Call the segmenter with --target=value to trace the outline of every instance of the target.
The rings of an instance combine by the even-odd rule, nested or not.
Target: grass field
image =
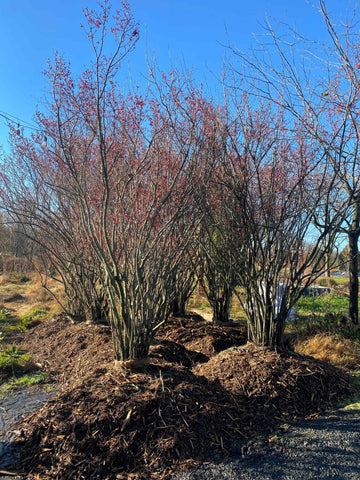
[[[332,288],[332,293],[328,295],[308,297],[301,297],[296,306],[297,315],[305,321],[307,317],[323,317],[329,314],[346,316],[348,313],[349,300],[346,291],[346,287],[349,281],[348,277],[335,277],[331,278]],[[212,311],[210,305],[205,296],[199,293],[198,287],[193,294],[188,304],[188,309],[210,316]],[[245,316],[244,312],[237,297],[234,294],[231,307],[231,317],[236,320],[244,320]],[[326,283],[321,281],[317,283],[323,287]]]
[[[297,312],[299,316],[307,316],[309,315],[324,316],[330,313],[337,315],[342,315],[346,316],[348,312],[349,305],[349,301],[348,296],[334,293],[322,296],[306,297],[300,298],[296,306]]]

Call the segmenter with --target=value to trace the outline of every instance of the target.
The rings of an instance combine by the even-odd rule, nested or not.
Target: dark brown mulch
[[[159,343],[150,347],[150,356],[156,358],[162,359],[168,362],[176,363],[184,366],[190,368],[194,365],[198,363],[204,363],[208,361],[209,357],[198,351],[189,350],[182,345],[173,341],[168,340],[164,339],[159,341]]]
[[[187,350],[199,352],[209,358],[224,350],[233,346],[244,345],[247,341],[247,331],[245,322],[230,322],[224,325],[208,323],[203,321],[202,317],[196,314],[189,314],[183,317],[171,317],[168,321],[159,331],[156,336],[156,339],[172,341],[184,346]]]
[[[287,352],[277,353],[265,347],[259,347],[249,342],[247,345],[222,352],[203,365],[199,365],[192,370],[195,374],[204,376],[211,381],[217,381],[226,390],[237,396],[245,396],[251,404],[255,404],[254,413],[260,415],[259,419],[270,416],[275,419],[282,421],[289,417],[293,418],[305,416],[313,410],[326,409],[333,405],[334,398],[338,398],[339,392],[347,392],[349,387],[348,377],[340,370],[333,366],[310,357]]]
[[[60,388],[51,400],[22,424],[24,438],[22,467],[42,478],[61,479],[162,479],[182,466],[191,466],[217,454],[227,454],[235,443],[253,436],[266,433],[283,420],[323,409],[352,390],[344,373],[312,358],[284,355],[249,344],[209,355],[216,350],[209,337],[226,339],[227,344],[237,345],[241,334],[230,333],[235,326],[214,326],[190,317],[173,319],[158,334],[148,362],[138,371],[122,371],[114,368],[110,332],[104,327],[72,323],[62,315],[38,326],[27,333],[25,342],[35,361],[55,376]],[[204,359],[204,355],[213,357],[206,363],[193,364]]]

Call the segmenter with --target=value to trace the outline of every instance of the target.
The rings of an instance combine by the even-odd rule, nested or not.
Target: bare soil
[[[182,468],[189,468],[209,459],[230,455],[250,439],[268,433],[281,423],[327,409],[353,391],[347,376],[343,371],[315,359],[295,354],[276,352],[247,343],[246,329],[243,324],[230,324],[226,326],[209,325],[196,315],[170,319],[167,325],[158,332],[148,360],[137,370],[123,371],[114,367],[110,328],[71,322],[66,316],[60,314],[28,331],[23,341],[34,362],[50,373],[55,382],[56,392],[42,408],[26,419],[20,425],[23,441],[19,468],[30,473],[27,478],[46,479],[109,479],[163,479]]]

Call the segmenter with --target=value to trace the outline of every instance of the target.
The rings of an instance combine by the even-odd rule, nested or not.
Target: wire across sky
[[[226,45],[230,43],[245,51],[255,44],[254,35],[262,33],[261,24],[266,16],[271,17],[274,25],[278,19],[289,23],[312,38],[321,39],[322,21],[311,1],[299,0],[292,2],[285,0],[259,0],[252,2],[241,0],[157,0],[130,0],[130,6],[140,24],[140,40],[137,47],[123,67],[124,84],[130,80],[137,85],[141,85],[147,73],[146,56],[151,57],[155,55],[159,67],[164,70],[180,64],[193,71],[198,80],[208,85],[210,89],[216,89],[223,67],[224,56],[227,52]],[[0,5],[1,28],[0,33],[1,56],[0,65],[0,144],[7,151],[8,124],[14,123],[29,131],[37,128],[32,119],[38,106],[41,110],[46,101],[47,83],[42,72],[46,69],[46,62],[58,51],[70,61],[75,75],[80,73],[84,65],[91,61],[91,49],[80,23],[84,23],[83,8],[87,5],[90,9],[96,7],[96,0],[35,0],[31,2],[27,0],[1,0]],[[328,10],[341,18],[346,10],[347,1],[327,0]],[[113,9],[121,9],[121,0],[112,0]]]

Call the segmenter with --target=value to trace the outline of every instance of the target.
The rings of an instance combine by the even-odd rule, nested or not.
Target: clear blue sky
[[[197,77],[211,86],[215,83],[212,73],[220,74],[225,49],[221,44],[227,44],[227,31],[230,41],[245,51],[254,43],[253,34],[261,32],[260,24],[266,15],[284,20],[309,36],[317,36],[321,30],[321,18],[310,4],[318,1],[295,0],[130,0],[130,5],[135,17],[140,23],[140,41],[130,61],[132,75],[137,83],[142,72],[146,74],[145,52],[155,53],[159,66],[164,70],[168,69],[170,56],[173,63],[185,62],[186,66],[195,70]],[[1,47],[0,74],[0,111],[30,123],[37,107],[46,93],[47,84],[42,74],[48,58],[52,58],[56,50],[63,54],[72,64],[75,70],[80,71],[83,64],[88,63],[91,56],[86,35],[79,25],[84,22],[83,7],[93,8],[97,3],[93,0],[0,0],[0,43]],[[338,15],[342,14],[348,4],[347,0],[327,0],[328,9]],[[7,124],[0,116],[0,144],[7,151]],[[113,8],[120,8],[121,0],[112,0]],[[124,69],[124,78],[128,72],[128,64]]]

